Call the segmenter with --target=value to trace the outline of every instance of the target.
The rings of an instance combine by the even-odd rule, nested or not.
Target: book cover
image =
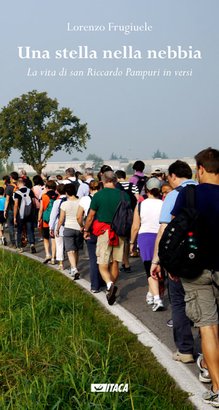
[[[99,0],[61,0],[23,0],[19,2],[9,0],[2,5],[0,17],[1,49],[1,63],[0,67],[1,85],[0,108],[6,107],[14,99],[31,92],[46,92],[49,97],[58,101],[60,108],[67,107],[79,118],[82,124],[86,123],[90,137],[81,153],[74,149],[67,153],[61,148],[47,159],[51,161],[73,163],[77,160],[84,165],[89,157],[101,160],[118,159],[126,165],[137,159],[145,160],[157,156],[172,158],[192,157],[199,151],[209,146],[218,148],[218,106],[219,84],[218,78],[219,58],[218,46],[219,28],[218,22],[219,8],[218,0],[213,0],[209,3],[203,0],[186,0],[179,2],[172,0],[113,0],[109,1]],[[118,383],[118,380],[104,380],[99,380],[109,394],[114,392],[111,383]],[[12,149],[8,161],[20,162],[20,151]],[[123,393],[128,393],[132,380],[129,386],[125,383]],[[92,393],[98,394],[98,384]],[[65,172],[64,165],[57,170]],[[113,409],[117,407],[114,395]],[[92,391],[89,383],[86,392]],[[123,408],[127,408],[125,399]]]

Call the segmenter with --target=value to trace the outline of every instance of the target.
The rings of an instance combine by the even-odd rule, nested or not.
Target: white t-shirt
[[[63,184],[67,184],[71,183],[72,180],[72,182],[76,181],[76,178],[75,177],[71,177],[64,179],[59,182]],[[77,180],[79,184],[79,185],[83,182],[79,179]]]
[[[63,185],[64,184],[68,184],[72,182],[70,181],[76,181],[76,178],[74,177],[69,177],[67,178],[62,180]]]
[[[76,216],[79,204],[79,199],[73,200],[66,199],[68,200],[66,201],[61,204],[61,211],[62,209],[65,213],[65,220],[64,227],[67,228],[73,229],[80,230],[80,227],[77,221]]]
[[[84,214],[86,218],[89,208],[90,208],[91,198],[90,196],[84,196],[80,198],[79,204],[84,210]]]
[[[141,233],[157,233],[159,229],[159,219],[163,202],[162,200],[153,198],[148,198],[141,202],[140,209],[140,215],[141,223],[139,231],[139,235]]]

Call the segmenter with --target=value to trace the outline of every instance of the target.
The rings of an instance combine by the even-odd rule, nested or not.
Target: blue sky
[[[217,43],[219,36],[219,26],[217,20],[219,13],[219,0],[204,1],[200,0],[177,2],[173,0],[143,0],[134,2],[129,0],[94,1],[56,0],[25,0],[18,2],[9,0],[1,6],[0,26],[1,40],[1,88],[0,107],[6,106],[11,99],[34,89],[47,92],[50,97],[57,98],[61,106],[70,107],[82,122],[87,122],[91,138],[86,151],[82,154],[73,151],[71,157],[85,158],[91,152],[108,159],[112,152],[132,158],[150,158],[157,148],[167,153],[169,157],[193,156],[196,152],[210,145],[218,148],[218,129],[219,53]],[[179,45],[184,49],[200,50],[203,59],[146,59],[147,50],[166,50],[168,45],[175,50]],[[96,51],[98,59],[55,59],[55,50],[77,50],[80,45]],[[104,49],[122,50],[125,45],[141,51],[142,59],[103,59],[102,54]],[[18,55],[18,46],[49,51],[50,59],[21,59]],[[120,25],[152,25],[152,31],[131,32],[128,36],[121,31],[109,31],[109,23]],[[116,70],[122,72],[122,76],[112,77],[91,77],[86,75],[89,69],[104,71]],[[72,26],[102,26],[106,30],[94,32],[67,31],[67,22]],[[128,68],[130,72],[143,71],[159,71],[159,76],[142,78],[138,76],[126,75]],[[192,76],[182,77],[176,76],[177,71],[192,71]],[[54,160],[68,159],[65,153],[60,152],[54,156]],[[55,76],[40,76],[40,72],[47,70],[55,72]],[[71,71],[83,71],[82,77],[69,76]],[[63,68],[68,71],[64,78],[58,75]],[[171,71],[171,76],[166,78],[163,74],[164,69]],[[27,76],[28,71],[32,73],[37,70],[38,76]],[[18,160],[19,156],[14,153],[13,159]]]

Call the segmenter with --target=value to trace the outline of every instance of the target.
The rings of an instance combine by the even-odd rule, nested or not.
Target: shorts
[[[2,224],[7,221],[6,220],[4,217],[4,211],[0,211],[0,223]]]
[[[155,242],[157,234],[155,233],[139,233],[138,236],[137,240],[140,252],[140,256],[143,262],[146,261],[150,261],[154,258],[153,257]]]
[[[81,231],[69,228],[64,228],[63,236],[64,244],[65,252],[76,251],[83,249],[83,235],[81,232]]]
[[[97,263],[102,265],[102,264],[106,265],[113,261],[123,262],[124,243],[124,239],[120,237],[119,238],[119,245],[117,246],[113,246],[109,245],[109,239],[108,230],[98,237],[97,240],[96,253],[97,259]]]
[[[50,238],[49,227],[43,227],[42,230],[42,235],[44,239],[48,239],[49,241]]]
[[[197,278],[189,281],[188,279],[181,278],[182,284],[184,288],[185,292],[186,313],[189,318],[193,321],[195,326],[199,327],[217,325],[219,322],[219,271],[212,271],[205,269],[201,275]]]

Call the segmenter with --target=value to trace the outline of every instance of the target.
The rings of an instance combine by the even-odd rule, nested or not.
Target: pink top
[[[134,175],[131,177],[130,176],[129,182],[133,183],[133,184],[137,185],[137,184],[139,180],[139,179],[135,177],[135,175],[140,177],[144,177],[146,175],[142,172],[138,171],[136,171]]]
[[[36,186],[33,186],[32,190],[34,194],[35,197],[34,200],[36,208],[39,209],[40,207],[40,202],[42,195],[43,187],[39,185],[34,185]]]

